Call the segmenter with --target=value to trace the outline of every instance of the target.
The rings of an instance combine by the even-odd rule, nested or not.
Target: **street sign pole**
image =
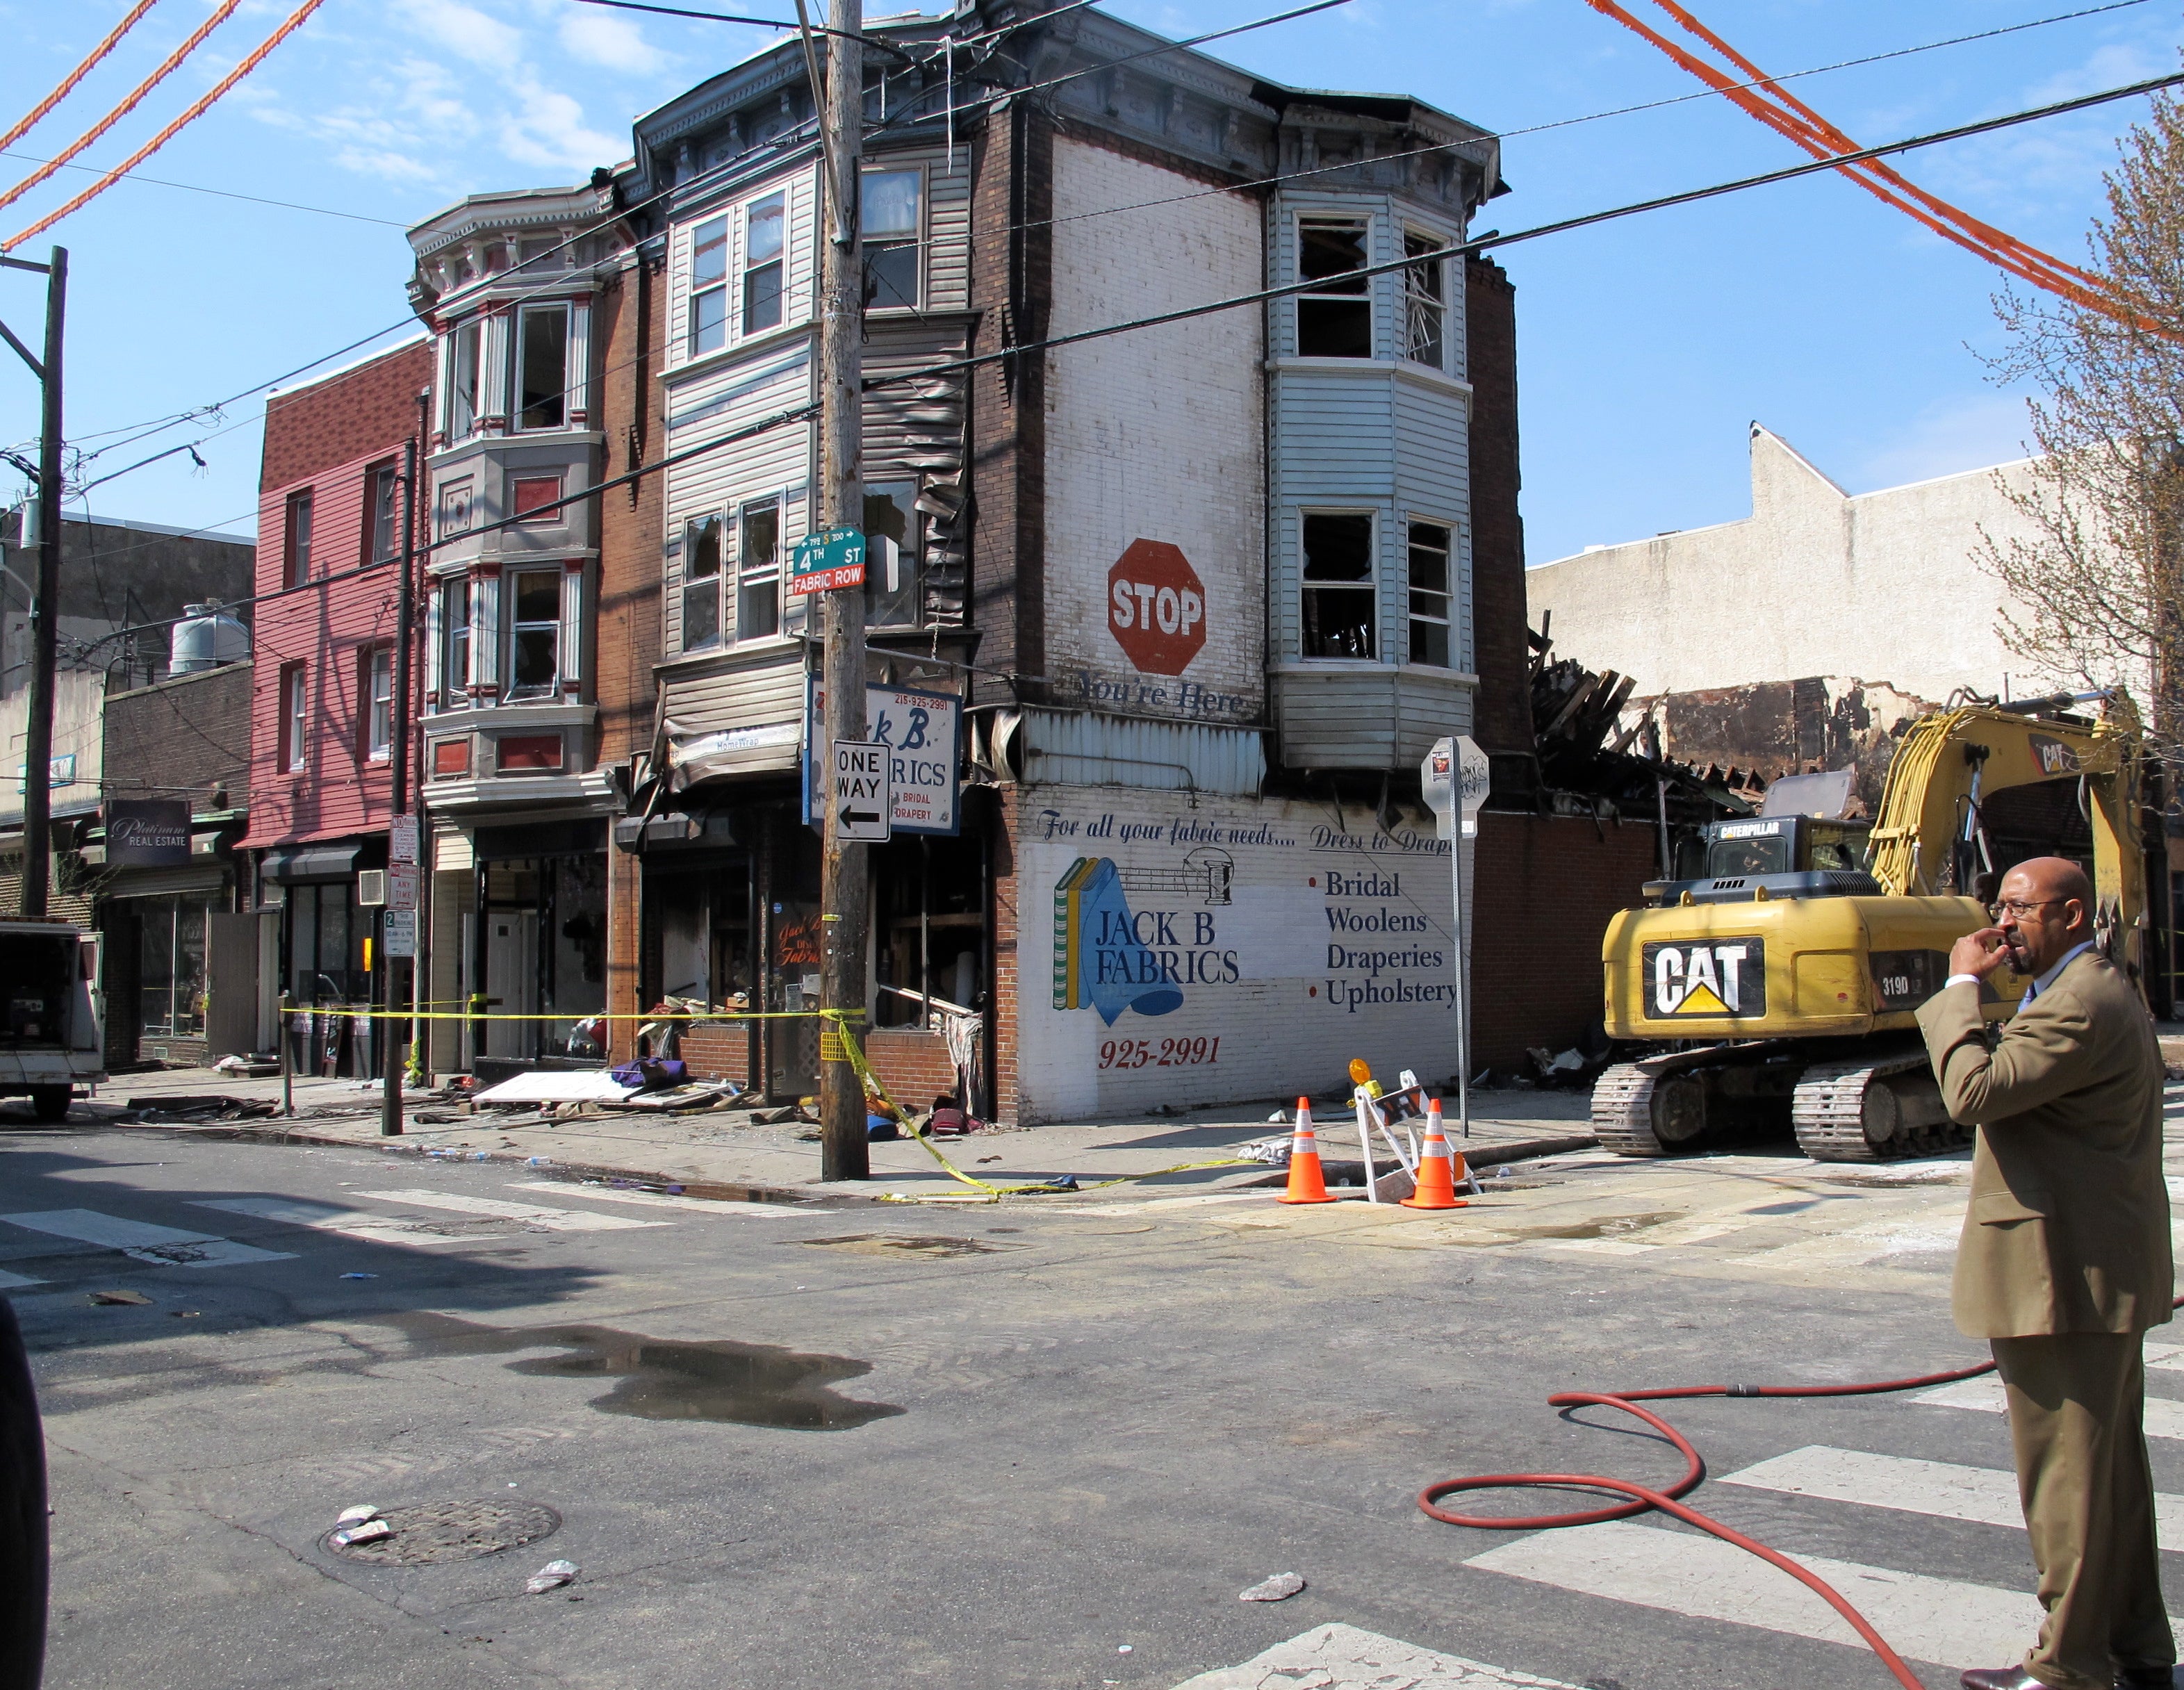
[[[1421,765],[1422,791],[1435,816],[1437,837],[1451,842],[1454,956],[1459,1065],[1457,1077],[1460,1138],[1469,1138],[1468,1088],[1470,1061],[1468,971],[1463,873],[1464,844],[1478,836],[1478,817],[1488,793],[1490,766],[1486,756],[1468,735],[1438,740]]]

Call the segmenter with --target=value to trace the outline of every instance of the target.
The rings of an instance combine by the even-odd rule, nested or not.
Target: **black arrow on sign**
[[[882,818],[878,812],[855,812],[845,806],[839,814],[844,827],[847,827],[861,823],[878,823]]]

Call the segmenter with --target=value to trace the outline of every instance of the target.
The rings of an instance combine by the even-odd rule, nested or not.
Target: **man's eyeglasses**
[[[1991,920],[1999,923],[2007,914],[2020,922],[2035,909],[2044,906],[2061,904],[2073,901],[2061,897],[2031,901],[2008,900],[1986,905],[1986,912]]]

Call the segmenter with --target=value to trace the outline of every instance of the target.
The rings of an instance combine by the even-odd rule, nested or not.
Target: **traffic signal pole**
[[[861,427],[861,353],[864,300],[859,224],[863,94],[861,0],[832,0],[829,8],[822,125],[828,210],[822,252],[821,315],[822,443],[818,520],[823,528],[862,528]],[[862,1039],[868,992],[869,866],[866,845],[843,839],[840,806],[828,801],[825,807],[822,894],[821,1003],[847,1019],[820,1023],[820,1100],[823,1180],[863,1180],[870,1174],[863,1085],[841,1042],[844,1029]],[[862,742],[866,736],[866,653],[861,588],[837,588],[816,594],[823,632],[824,745],[817,749],[820,778],[832,791],[832,744]]]

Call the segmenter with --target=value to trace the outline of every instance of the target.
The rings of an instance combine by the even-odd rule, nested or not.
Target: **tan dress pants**
[[[2174,1664],[2177,1654],[2161,1593],[2150,1469],[2142,1429],[2144,1379],[2141,1333],[2077,1333],[1993,1339],[1990,1344],[2007,1392],[2008,1417],[2022,1503],[2046,1615],[2037,1643],[2024,1659],[2025,1670],[2053,1690],[2110,1690],[2116,1668],[2151,1668]]]

